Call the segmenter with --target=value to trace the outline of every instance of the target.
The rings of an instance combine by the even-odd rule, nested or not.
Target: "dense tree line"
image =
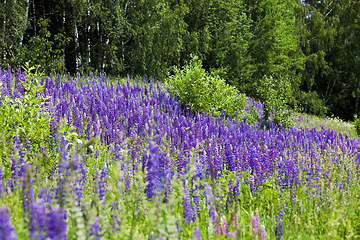
[[[126,74],[157,77],[160,81],[172,74],[174,66],[181,67],[188,63],[193,55],[197,55],[206,70],[219,75],[229,83],[248,95],[257,99],[262,99],[264,88],[285,89],[287,96],[293,96],[286,102],[291,106],[309,113],[334,115],[349,120],[359,112],[360,82],[360,1],[342,0],[299,1],[295,0],[160,0],[105,0],[101,1],[85,0],[0,0],[0,65],[3,69],[8,65],[16,67],[30,60],[32,64],[40,65],[43,72],[68,72],[72,73],[105,72],[110,75],[122,76]]]

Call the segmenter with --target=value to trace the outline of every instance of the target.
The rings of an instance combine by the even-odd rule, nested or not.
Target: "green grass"
[[[313,115],[311,115],[303,113],[299,114],[300,113],[295,113],[292,117],[293,125],[299,127],[303,126],[309,128],[317,128],[315,129],[319,130],[322,128],[329,129],[329,128],[343,134],[346,134],[352,137],[358,137],[356,131],[354,124],[351,122],[347,122],[335,117],[331,118],[332,117],[327,117],[323,118]]]

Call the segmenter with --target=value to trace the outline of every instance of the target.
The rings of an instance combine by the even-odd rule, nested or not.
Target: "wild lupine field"
[[[176,95],[154,79],[109,81],[104,75],[72,78],[68,76],[41,77],[13,71],[0,71],[1,104],[0,109],[0,154],[1,158],[0,193],[0,239],[256,239],[360,239],[360,191],[359,180],[360,144],[358,138],[326,128],[309,128],[295,124],[288,129],[272,125],[267,129],[262,129],[259,124],[224,116],[215,118],[210,115],[194,113],[176,100]],[[244,111],[249,111],[254,106],[261,115],[262,105],[248,98],[248,104]]]

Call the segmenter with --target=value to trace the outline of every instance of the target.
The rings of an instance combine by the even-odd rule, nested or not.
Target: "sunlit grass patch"
[[[353,123],[351,122],[347,122],[335,117],[326,117],[322,118],[317,116],[302,113],[300,114],[293,114],[292,119],[294,126],[301,127],[299,126],[304,126],[308,128],[317,128],[315,129],[319,130],[322,128],[329,129],[329,128],[343,134],[346,134],[352,137],[357,137],[357,134]]]

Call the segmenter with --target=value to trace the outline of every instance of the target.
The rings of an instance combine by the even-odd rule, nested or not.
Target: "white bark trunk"
[[[105,69],[106,55],[104,51],[104,53],[103,62],[102,67],[104,71]],[[107,38],[105,42],[105,45],[108,46],[109,44],[109,39]]]
[[[90,23],[87,28],[87,32],[88,36],[87,41],[87,63],[90,63],[91,61],[91,54],[90,56],[91,52],[90,39],[89,35],[90,37],[90,32],[91,28]],[[88,17],[89,21],[91,19],[90,12],[91,7],[90,5],[90,1],[88,1]]]
[[[101,42],[102,49],[104,49],[103,42],[103,33],[101,28],[100,30],[100,24],[101,23],[97,22],[97,30],[99,34],[100,38],[100,42]],[[105,59],[105,55],[103,51],[102,63],[101,64],[101,68],[103,68],[104,70],[105,66],[105,62],[104,64]]]
[[[6,22],[6,14],[4,14],[3,30],[3,39],[5,39]],[[3,58],[5,62],[6,60],[6,51],[4,47],[3,52]],[[6,0],[4,0],[4,10],[6,7]]]
[[[32,4],[34,19],[34,36],[38,35],[37,34],[37,25],[36,27],[37,23],[36,16],[35,6],[35,2],[36,1],[32,0]]]
[[[27,0],[26,3],[26,12],[25,17],[24,30],[21,37],[20,41],[20,45],[22,45],[23,40],[26,29],[27,22],[28,16],[29,4],[29,0]]]
[[[74,36],[75,45],[76,61],[76,71],[77,73],[81,65],[81,54],[79,50],[79,39],[77,25],[76,19],[74,22],[74,34],[75,38]]]
[[[75,45],[76,63],[76,71],[77,73],[82,63],[81,62],[81,54],[79,48],[79,38],[77,26],[76,14],[74,10],[74,37]],[[75,7],[74,0],[72,0],[73,6],[74,7]]]

